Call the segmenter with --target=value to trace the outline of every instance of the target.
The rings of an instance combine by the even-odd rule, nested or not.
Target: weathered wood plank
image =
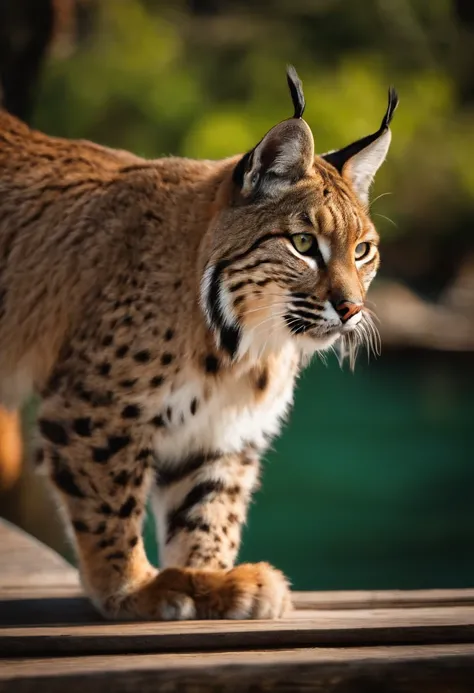
[[[248,691],[261,691],[283,693],[309,692],[324,693],[437,693],[472,693],[474,677],[474,645],[445,646],[348,649],[320,649],[284,650],[276,652],[260,651],[198,654],[60,658],[40,660],[12,660],[0,662],[0,693],[35,693],[39,690],[45,690],[49,693],[83,693],[84,689],[91,693],[101,693],[105,690],[112,690],[116,693],[167,691],[165,693],[244,693]]]
[[[436,589],[431,590],[353,591],[323,591],[293,592],[293,602],[295,610],[324,610],[389,608],[406,608],[438,606],[474,606],[474,589]],[[57,582],[21,585],[15,584],[0,584],[0,601],[14,600],[18,601],[45,598],[66,598],[73,599],[86,598],[77,580],[70,579],[69,583],[62,584]],[[3,556],[0,546],[0,567]],[[75,570],[68,565],[70,571]]]
[[[17,588],[24,586],[51,585],[58,584],[75,586],[79,584],[77,571],[55,552],[18,528],[4,520],[0,519],[0,590],[13,586]]]
[[[0,633],[2,627],[8,626],[12,627],[56,625],[63,624],[86,624],[101,623],[105,621],[85,596],[80,594],[73,596],[51,594],[44,591],[39,596],[13,598],[11,594],[5,599],[0,590]]]
[[[310,609],[328,609],[393,608],[405,608],[439,606],[474,606],[474,589],[433,589],[431,590],[392,590],[370,591],[323,591],[293,592],[293,601],[295,608],[299,610]]]
[[[196,651],[267,648],[298,648],[314,646],[356,646],[410,644],[474,643],[474,607],[440,607],[436,609],[349,610],[298,612],[291,617],[277,621],[221,621],[154,623],[107,623],[92,625],[0,629],[0,651],[6,656],[48,656],[52,651],[59,655],[72,655]]]

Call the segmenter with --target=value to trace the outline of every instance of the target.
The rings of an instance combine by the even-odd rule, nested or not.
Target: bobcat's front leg
[[[239,547],[242,526],[245,521],[249,500],[258,480],[259,462],[254,452],[249,450],[240,454],[226,455],[195,455],[172,465],[159,464],[153,501],[158,526],[162,563],[169,568],[162,573],[162,580],[167,575],[172,582],[183,580],[188,582],[187,592],[195,590],[194,607],[197,618],[273,618],[281,616],[290,604],[288,585],[283,575],[267,564],[241,565],[232,569]]]
[[[187,566],[166,569],[159,573],[147,560],[141,535],[151,472],[151,456],[143,429],[98,407],[92,412],[82,404],[69,402],[67,408],[60,404],[42,409],[40,427],[43,439],[42,455],[62,499],[74,534],[83,582],[87,592],[100,611],[109,618],[162,620],[208,618],[262,618],[280,616],[288,601],[288,589],[284,576],[265,564],[245,565],[229,570],[236,552],[247,501],[257,472],[241,460],[241,474],[235,471],[237,460],[222,458],[220,479],[219,484],[206,483],[197,470],[192,477],[168,484],[165,496],[169,502],[168,523],[168,553],[177,546]],[[225,537],[225,526],[229,539],[222,553],[216,552],[204,568],[211,545],[202,539],[217,543],[216,536]],[[190,525],[191,517],[196,524]]]

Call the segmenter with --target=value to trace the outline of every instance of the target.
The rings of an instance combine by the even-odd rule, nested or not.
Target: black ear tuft
[[[305,108],[305,100],[303,90],[302,83],[295,69],[292,65],[287,65],[287,80],[294,107],[294,118],[302,118]]]
[[[374,133],[354,142],[339,150],[334,151],[321,155],[325,160],[331,164],[340,172],[347,161],[354,156],[373,143],[387,131],[399,102],[398,94],[394,88],[390,87],[388,93],[388,105],[379,129]]]
[[[380,131],[382,131],[389,127],[391,121],[393,117],[395,111],[399,103],[399,98],[395,89],[392,85],[388,91],[388,103],[387,110],[384,116],[381,124]]]

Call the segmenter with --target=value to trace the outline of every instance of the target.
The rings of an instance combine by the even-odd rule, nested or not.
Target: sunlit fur
[[[295,340],[304,355],[323,352],[337,345],[339,354],[345,354],[353,366],[357,351],[362,345],[374,352],[378,352],[378,333],[370,312],[366,309],[343,324],[332,304],[340,298],[362,303],[379,266],[378,235],[365,209],[351,189],[350,184],[320,157],[316,157],[312,168],[305,177],[283,192],[278,199],[263,200],[248,207],[225,205],[216,215],[213,225],[213,246],[205,269],[201,292],[204,309],[209,303],[209,276],[222,260],[226,264],[220,273],[219,304],[227,324],[241,331],[236,359],[247,357],[255,361],[281,348],[289,340]],[[314,236],[323,257],[328,259],[323,269],[314,259],[299,254],[291,244],[290,235],[301,232],[310,233]],[[359,242],[371,242],[372,249],[368,257],[359,263],[353,255]],[[214,326],[208,309],[209,323]]]
[[[360,344],[378,348],[378,336],[370,313],[358,311],[343,324],[336,309],[342,300],[359,309],[378,267],[378,237],[364,207],[369,185],[388,148],[387,116],[369,144],[339,170],[315,154],[311,128],[299,117],[277,124],[248,154],[216,162],[171,158],[150,161],[85,142],[53,138],[34,131],[0,110],[0,400],[16,407],[33,390],[40,396],[38,461],[56,489],[75,547],[84,587],[95,605],[110,619],[279,618],[290,605],[289,585],[282,573],[265,563],[234,566],[251,496],[259,481],[259,463],[291,410],[296,378],[309,356],[336,348],[353,363]],[[161,571],[149,564],[141,535],[149,495],[153,496],[161,554]],[[313,234],[313,256],[299,254],[291,240],[295,232]],[[294,78],[295,114],[301,114],[304,101],[299,84]],[[369,255],[357,263],[355,248],[360,242],[371,242]]]

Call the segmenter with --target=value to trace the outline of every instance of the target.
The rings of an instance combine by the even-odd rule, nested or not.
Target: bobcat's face
[[[364,304],[367,290],[379,267],[378,235],[367,213],[368,189],[375,172],[384,160],[390,141],[389,122],[397,104],[395,92],[389,93],[389,106],[379,131],[339,151],[315,157],[312,132],[301,118],[303,99],[299,80],[290,72],[289,79],[295,106],[295,117],[274,127],[253,150],[244,156],[234,169],[231,189],[225,204],[216,215],[211,229],[212,241],[201,283],[201,300],[208,322],[220,345],[235,359],[249,354],[257,358],[269,351],[279,350],[289,339],[295,340],[305,354],[327,349],[340,339],[342,351],[348,352],[352,361],[359,345],[365,343],[377,349],[378,333]]]

